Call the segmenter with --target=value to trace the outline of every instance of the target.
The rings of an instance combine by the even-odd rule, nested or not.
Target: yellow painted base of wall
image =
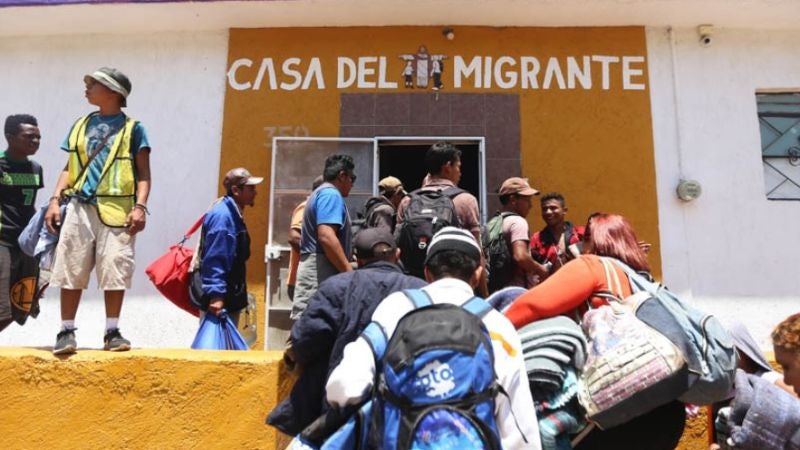
[[[177,448],[274,449],[277,431],[264,424],[265,416],[277,402],[281,352],[224,352],[181,350],[137,350],[121,353],[85,350],[63,360],[52,356],[49,350],[5,348],[0,350],[0,449],[101,449],[124,448],[172,449]]]
[[[264,423],[265,416],[291,389],[296,376],[283,368],[281,352],[225,352],[182,350],[138,350],[122,353],[83,350],[69,357],[55,358],[48,349],[0,348],[0,449],[191,449],[284,449],[290,439]],[[704,450],[708,449],[705,407],[698,417],[688,421],[678,450]]]

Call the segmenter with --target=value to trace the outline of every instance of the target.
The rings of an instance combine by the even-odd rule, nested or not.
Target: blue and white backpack
[[[460,307],[449,304],[433,304],[428,294],[421,290],[403,290],[415,308],[400,319],[393,335],[388,341],[381,326],[373,322],[364,330],[363,335],[371,345],[376,358],[377,378],[373,396],[370,447],[388,450],[403,449],[502,449],[494,413],[496,396],[502,389],[496,380],[493,349],[488,332],[481,319],[493,308],[483,300],[475,296]]]

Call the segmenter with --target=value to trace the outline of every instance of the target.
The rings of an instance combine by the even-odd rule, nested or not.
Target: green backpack
[[[488,278],[488,288],[490,294],[507,286],[512,274],[513,266],[513,258],[502,232],[503,226],[503,222],[506,217],[519,215],[512,212],[498,212],[493,217],[486,225],[486,232],[483,234],[482,243],[484,254],[487,260]]]

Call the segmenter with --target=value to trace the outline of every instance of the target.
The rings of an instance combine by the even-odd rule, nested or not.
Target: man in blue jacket
[[[222,309],[226,310],[233,321],[238,322],[239,313],[247,304],[246,262],[250,255],[250,239],[242,214],[245,206],[253,206],[256,194],[256,186],[264,181],[262,177],[253,177],[247,169],[241,167],[228,171],[223,181],[227,194],[216,202],[206,214],[203,221],[200,248],[200,277],[202,281],[202,297],[192,299],[200,309],[208,313],[218,315]]]
[[[416,289],[427,285],[422,279],[405,275],[398,264],[400,252],[390,231],[383,227],[363,229],[355,236],[354,244],[359,270],[335,275],[324,281],[308,303],[308,308],[293,326],[291,333],[291,347],[285,356],[303,366],[303,372],[297,381],[290,395],[270,413],[267,422],[287,434],[296,435],[328,409],[324,388],[329,372],[341,362],[344,347],[356,339],[370,321],[373,312],[381,300],[390,294],[405,289]]]

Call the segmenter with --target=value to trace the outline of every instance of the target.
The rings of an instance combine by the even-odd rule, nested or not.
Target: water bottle
[[[241,334],[248,346],[252,348],[257,339],[257,318],[256,316],[257,312],[255,295],[248,293],[247,296],[247,305],[244,310],[242,332]]]

